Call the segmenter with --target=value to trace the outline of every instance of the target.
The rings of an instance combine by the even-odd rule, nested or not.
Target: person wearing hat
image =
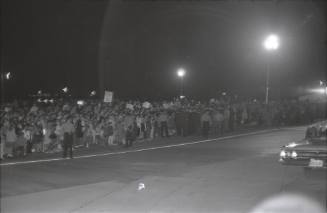
[[[62,130],[64,135],[63,146],[63,158],[66,158],[67,156],[67,151],[69,150],[70,157],[72,160],[73,156],[73,141],[75,129],[73,124],[72,119],[73,118],[69,117],[65,120],[67,121],[62,125]]]

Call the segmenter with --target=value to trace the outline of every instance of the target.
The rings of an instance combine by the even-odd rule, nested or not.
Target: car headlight
[[[283,149],[280,153],[280,157],[283,158],[285,158],[286,157],[286,153]]]
[[[287,145],[286,146],[286,147],[291,148],[295,147],[296,146],[298,145],[294,142],[293,142]]]
[[[297,154],[294,150],[291,154],[292,159],[293,158],[296,158],[297,156]]]

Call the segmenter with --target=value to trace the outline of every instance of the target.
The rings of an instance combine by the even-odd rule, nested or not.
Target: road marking
[[[131,153],[146,151],[153,150],[170,148],[175,147],[191,145],[195,144],[204,143],[215,141],[219,141],[226,140],[239,137],[259,134],[276,131],[282,129],[270,129],[268,130],[264,130],[247,133],[240,134],[216,138],[197,141],[183,143],[153,147],[139,149],[115,152],[111,152],[99,154],[85,155],[79,156],[75,156],[74,159],[79,159],[97,157],[112,155],[126,154]],[[71,159],[57,158],[50,158],[52,159],[47,159],[35,160],[27,161],[15,162],[1,163],[0,166],[20,165],[46,162],[59,161],[65,160],[69,160]]]

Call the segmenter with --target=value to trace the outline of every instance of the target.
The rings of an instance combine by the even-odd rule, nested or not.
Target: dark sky
[[[93,89],[105,88],[114,91],[118,97],[167,97],[176,96],[179,91],[179,80],[176,76],[176,70],[182,66],[187,72],[184,83],[186,95],[201,98],[212,97],[222,90],[239,95],[264,97],[265,69],[267,62],[271,65],[271,91],[275,98],[289,95],[295,88],[313,85],[326,77],[326,19],[323,1],[230,1],[154,1],[54,0],[2,0],[2,39],[4,70],[12,72],[14,76],[10,82],[6,82],[6,95],[9,97],[34,93],[39,90],[54,92],[67,85],[74,95],[84,96]],[[268,54],[262,47],[263,37],[272,32],[278,34],[281,40],[281,47],[274,55]]]

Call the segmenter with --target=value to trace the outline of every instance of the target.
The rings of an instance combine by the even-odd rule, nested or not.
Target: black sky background
[[[220,90],[246,97],[264,97],[265,67],[268,60],[271,66],[271,89],[273,97],[277,98],[291,95],[297,88],[318,84],[320,80],[326,78],[326,28],[325,3],[313,1],[155,1],[55,0],[33,0],[29,1],[17,0],[2,0],[2,24],[3,70],[13,72],[13,79],[6,82],[6,97],[22,97],[36,92],[40,89],[46,92],[55,93],[65,86],[69,87],[74,96],[87,96],[92,89],[97,89],[98,93],[104,89],[113,90],[119,98],[152,98],[177,96],[179,90],[179,80],[176,76],[176,70],[182,66],[187,72],[184,83],[187,96],[202,98],[214,97]],[[261,44],[264,37],[271,32],[279,33],[281,40],[281,48],[273,55],[269,55],[262,48]]]

